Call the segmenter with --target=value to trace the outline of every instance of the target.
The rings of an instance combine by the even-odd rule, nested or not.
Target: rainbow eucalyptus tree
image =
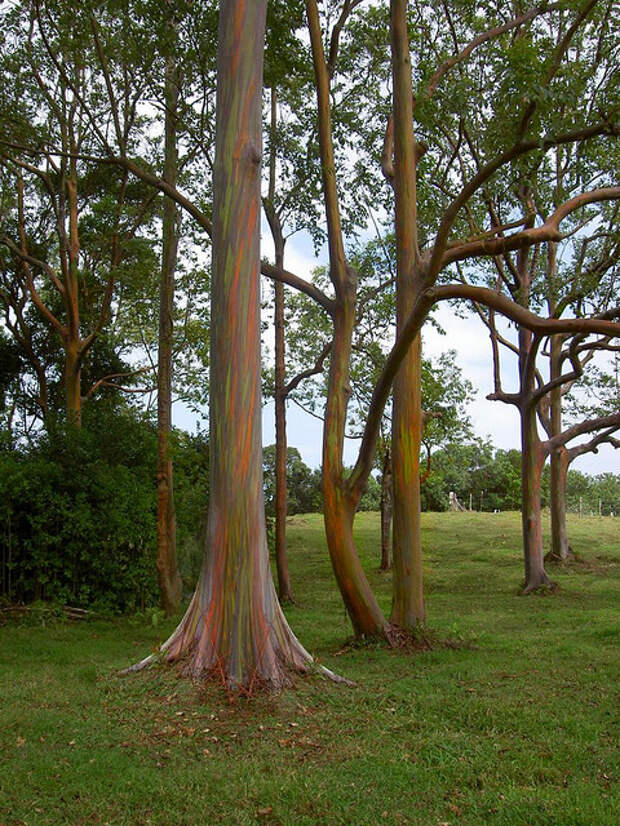
[[[200,579],[183,620],[161,649],[161,655],[171,661],[181,658],[193,676],[221,675],[230,688],[247,687],[258,684],[277,689],[287,682],[287,670],[307,671],[312,660],[292,633],[279,605],[271,577],[267,546],[262,480],[259,252],[262,71],[266,0],[223,0],[220,7],[218,42],[216,147],[215,155],[210,385],[210,494],[204,564]]]

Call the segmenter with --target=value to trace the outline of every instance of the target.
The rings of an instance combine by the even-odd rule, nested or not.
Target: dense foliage
[[[27,602],[40,599],[116,612],[140,610],[157,603],[155,556],[156,509],[155,486],[156,435],[151,423],[128,410],[105,411],[95,406],[89,412],[81,430],[55,432],[41,437],[32,447],[0,453],[0,599]],[[182,572],[189,586],[193,586],[202,554],[200,541],[208,483],[208,462],[205,438],[181,433],[176,436],[175,459],[178,508],[177,519]]]

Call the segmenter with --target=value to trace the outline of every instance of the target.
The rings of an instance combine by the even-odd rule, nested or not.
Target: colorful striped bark
[[[423,420],[421,398],[421,379],[422,353],[421,338],[418,334],[404,358],[394,383],[392,428],[393,510],[393,592],[391,618],[392,624],[411,631],[425,619],[423,590],[420,518],[420,486],[419,463]],[[391,32],[394,99],[394,176],[396,249],[397,253],[397,336],[399,336],[423,285],[417,234],[416,153],[413,118],[411,66],[406,17],[407,0],[391,0]]]
[[[184,619],[160,651],[169,660],[183,659],[192,676],[217,676],[233,689],[258,685],[277,688],[287,683],[287,670],[307,671],[312,659],[292,633],[278,603],[269,567],[262,483],[259,252],[262,69],[266,0],[223,0],[220,7],[213,240],[213,265],[211,314],[210,417],[210,494],[205,559],[199,582]]]

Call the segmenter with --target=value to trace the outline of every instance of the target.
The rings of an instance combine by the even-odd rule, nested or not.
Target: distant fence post
[[[582,517],[583,513],[583,499],[581,495],[579,498],[579,516]]]

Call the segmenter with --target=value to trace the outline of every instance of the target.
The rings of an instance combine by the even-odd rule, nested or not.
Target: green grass
[[[571,542],[582,561],[567,570],[552,570],[560,589],[548,596],[519,597],[522,568],[519,547],[519,517],[515,514],[425,514],[423,524],[429,626],[438,637],[461,639],[463,647],[442,647],[412,656],[378,646],[346,647],[350,632],[327,560],[321,518],[314,515],[290,519],[289,535],[292,579],[299,602],[287,611],[294,631],[323,663],[358,683],[351,689],[315,678],[297,680],[294,688],[277,697],[262,696],[230,703],[218,687],[192,685],[167,667],[119,679],[114,670],[132,663],[163,640],[172,625],[153,627],[146,619],[0,628],[0,824],[91,824],[180,826],[220,824],[470,824],[577,826],[608,826],[620,822],[618,770],[620,539],[617,520],[590,518],[569,521]],[[390,575],[378,573],[378,515],[360,514],[356,533],[366,569],[387,611],[390,598]]]

